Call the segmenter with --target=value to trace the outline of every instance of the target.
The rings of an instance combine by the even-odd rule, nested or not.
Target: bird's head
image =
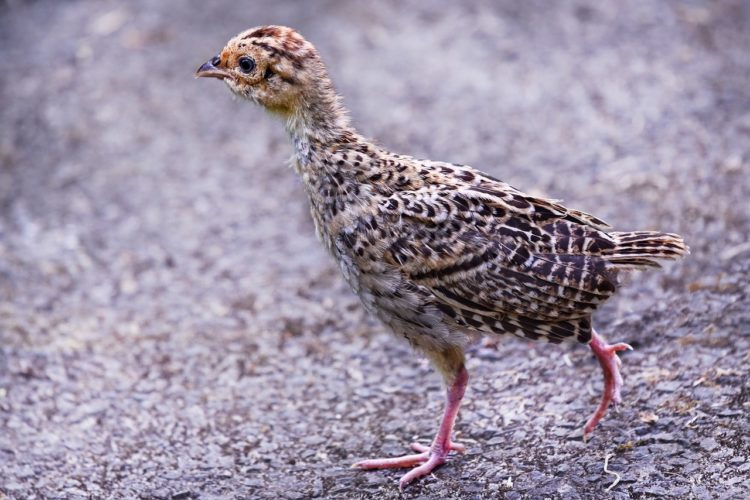
[[[230,40],[219,54],[200,66],[196,73],[196,77],[210,77],[222,79],[235,94],[261,105],[270,111],[286,116],[290,115],[305,105],[321,86],[330,88],[330,81],[327,76],[325,68],[313,45],[307,41],[293,29],[281,26],[263,26],[246,30]]]

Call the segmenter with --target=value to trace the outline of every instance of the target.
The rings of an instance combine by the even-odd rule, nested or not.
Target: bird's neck
[[[343,144],[350,143],[358,137],[338,96],[329,84],[323,88],[315,89],[300,97],[296,107],[286,118],[286,128],[294,145],[296,159],[303,168],[314,165],[316,152],[335,148]]]

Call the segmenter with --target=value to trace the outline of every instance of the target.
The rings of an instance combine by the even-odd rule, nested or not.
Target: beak
[[[222,79],[222,80],[231,76],[229,72],[215,66],[215,63],[218,58],[213,58],[200,66],[194,75],[197,77],[210,77]]]

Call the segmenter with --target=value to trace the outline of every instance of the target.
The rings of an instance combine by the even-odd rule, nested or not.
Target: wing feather
[[[596,254],[612,245],[608,234],[599,229],[605,223],[580,212],[572,211],[554,202],[531,197],[510,188],[509,192],[474,187],[467,189],[410,191],[394,193],[379,204],[384,223],[397,236],[385,250],[384,259],[411,282],[429,291],[438,306],[455,324],[477,330],[507,332],[556,341],[571,336],[587,339],[590,334],[589,317],[596,308],[615,292],[616,276]]]

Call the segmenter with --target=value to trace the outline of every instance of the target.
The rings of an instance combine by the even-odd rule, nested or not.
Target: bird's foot
[[[621,402],[620,392],[623,381],[619,370],[621,362],[617,355],[617,351],[632,350],[631,346],[625,343],[619,343],[611,345],[606,343],[596,332],[593,332],[593,336],[589,345],[599,362],[603,372],[605,385],[604,390],[599,406],[584,426],[584,440],[587,440],[589,436],[606,412],[612,402],[617,403]]]
[[[391,468],[401,468],[419,466],[414,468],[403,476],[399,481],[399,485],[401,489],[414,480],[429,474],[436,468],[444,463],[449,452],[454,451],[461,453],[465,453],[465,447],[461,444],[449,442],[445,445],[429,447],[415,442],[410,445],[412,449],[419,453],[390,458],[365,460],[353,464],[351,468],[356,468],[365,470]]]
[[[464,446],[453,442],[451,436],[454,422],[468,382],[468,373],[463,364],[463,353],[460,351],[460,361],[457,365],[453,379],[449,386],[447,393],[447,401],[442,421],[430,448],[418,443],[412,443],[410,448],[419,453],[393,458],[367,460],[356,463],[351,467],[361,469],[371,469],[415,467],[404,475],[398,483],[401,490],[409,483],[432,472],[435,468],[443,464],[451,451],[465,452]]]

